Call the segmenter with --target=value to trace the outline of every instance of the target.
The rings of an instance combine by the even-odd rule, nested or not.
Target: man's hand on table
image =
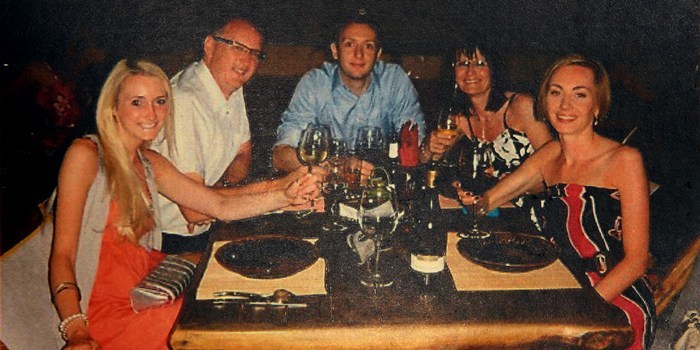
[[[285,196],[290,200],[290,205],[302,205],[319,196],[320,192],[321,176],[321,172],[320,168],[316,167],[312,169],[312,173],[308,173],[308,169],[303,168],[304,172],[302,175],[288,185],[284,192]],[[296,171],[287,176],[296,175],[297,171]],[[313,170],[317,168],[320,170]]]

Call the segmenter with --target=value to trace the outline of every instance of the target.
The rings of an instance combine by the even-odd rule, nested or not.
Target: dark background
[[[509,73],[518,90],[533,91],[544,69],[556,58],[575,51],[601,60],[613,76],[613,108],[600,132],[619,140],[635,126],[640,129],[629,142],[644,153],[650,178],[663,186],[652,198],[653,235],[659,252],[675,251],[688,241],[684,238],[697,232],[699,158],[698,74],[700,27],[698,1],[669,1],[539,1],[535,0],[405,1],[330,2],[314,1],[86,1],[15,0],[1,3],[0,33],[0,126],[1,246],[3,253],[36,224],[36,204],[48,196],[55,185],[56,173],[65,146],[47,150],[32,144],[33,93],[38,89],[31,84],[17,84],[27,80],[27,68],[31,62],[46,61],[62,79],[74,83],[77,96],[85,112],[72,137],[90,130],[95,99],[110,68],[122,57],[145,57],[156,61],[171,75],[199,57],[203,37],[229,17],[243,15],[257,22],[270,45],[307,45],[326,48],[339,14],[363,9],[381,21],[384,37],[384,52],[396,58],[402,55],[442,55],[452,38],[472,35],[507,58]],[[245,89],[254,137],[256,173],[269,171],[269,147],[280,116],[299,77],[257,76]],[[429,119],[434,113],[437,82],[414,80]]]

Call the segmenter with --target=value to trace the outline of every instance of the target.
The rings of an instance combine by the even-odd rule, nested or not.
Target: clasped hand
[[[313,167],[311,172],[309,173],[307,168],[302,167],[288,175],[290,181],[283,194],[291,201],[290,205],[302,205],[319,196],[321,189],[321,181],[325,171],[319,167]]]

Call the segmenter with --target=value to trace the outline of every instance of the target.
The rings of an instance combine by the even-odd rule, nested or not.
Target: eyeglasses
[[[237,41],[224,38],[217,36],[211,36],[216,41],[225,44],[231,47],[235,50],[240,53],[249,55],[256,59],[259,63],[265,60],[266,54],[260,50],[253,49]]]
[[[479,68],[483,68],[488,67],[488,63],[484,60],[464,60],[453,63],[453,67],[459,68],[461,67],[466,68],[470,67]]]

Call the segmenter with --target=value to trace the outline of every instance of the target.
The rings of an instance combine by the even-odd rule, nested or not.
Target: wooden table
[[[327,262],[326,281],[327,295],[299,296],[295,301],[308,303],[306,309],[265,308],[236,305],[216,306],[209,300],[195,300],[196,290],[202,277],[205,263],[200,263],[193,285],[186,294],[183,308],[171,339],[173,349],[284,349],[337,348],[341,349],[420,348],[533,348],[623,348],[632,341],[632,333],[623,313],[585,289],[486,291],[460,292],[455,289],[450,272],[444,271],[427,286],[410,269],[401,232],[395,234],[394,249],[384,256],[391,265],[396,279],[395,286],[374,291],[359,284],[360,270],[353,261],[355,256],[344,247],[344,234],[323,232],[320,227],[321,213],[298,220],[294,214],[284,213],[217,226],[212,241],[259,234],[277,234],[301,237],[320,237],[318,245]],[[513,215],[517,209],[505,209],[498,219],[492,219],[484,225],[510,229],[523,229]],[[451,226],[460,225],[458,210],[452,210],[445,216]],[[207,262],[211,251],[211,246],[202,261]]]

